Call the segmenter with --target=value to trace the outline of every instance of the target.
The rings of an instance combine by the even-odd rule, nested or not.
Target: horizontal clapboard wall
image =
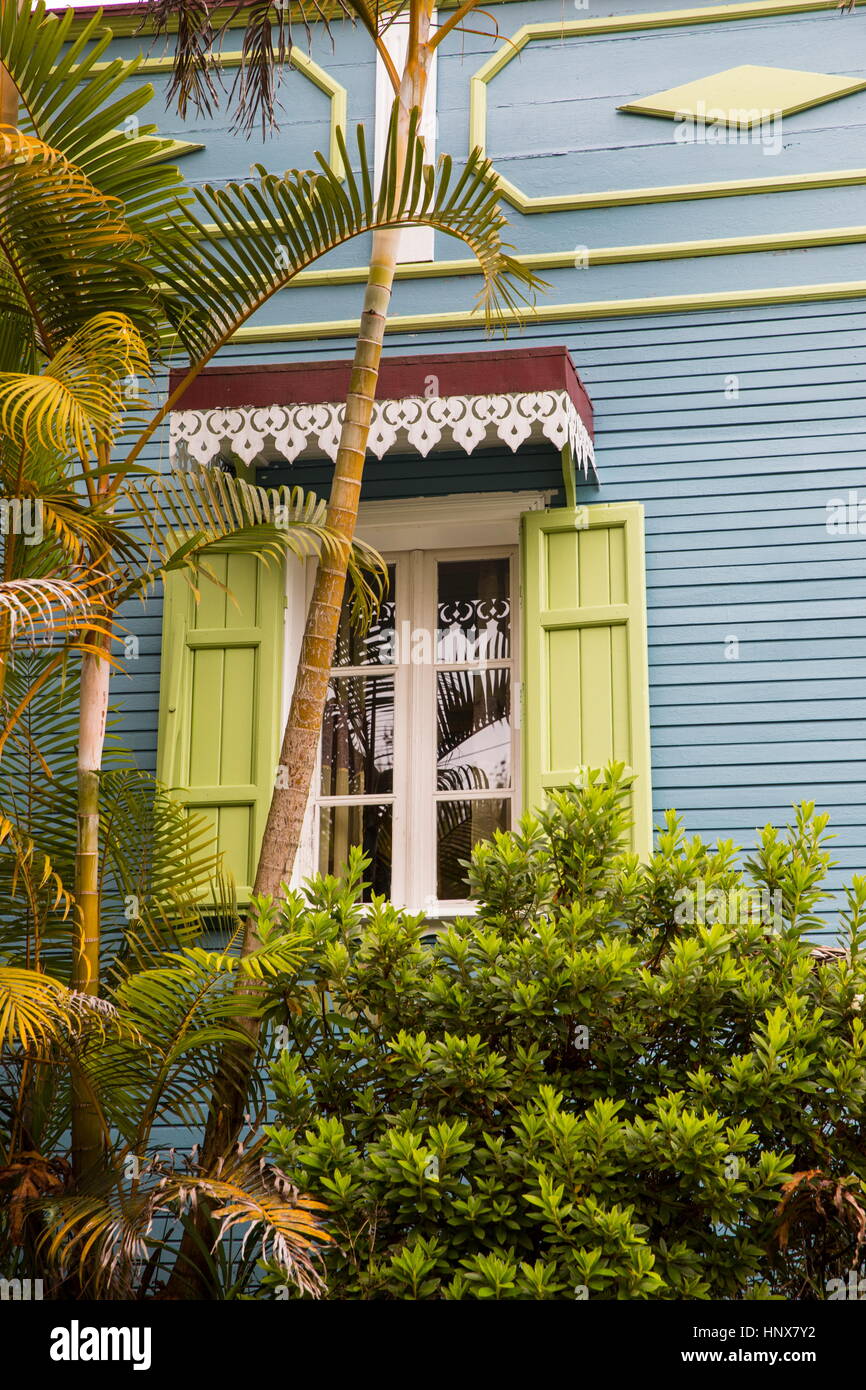
[[[595,405],[601,487],[598,500],[640,499],[645,504],[654,811],[676,806],[691,829],[709,839],[727,835],[747,844],[766,821],[786,822],[793,799],[810,798],[832,814],[835,887],[866,865],[866,583],[863,537],[829,534],[826,503],[859,487],[866,499],[864,379],[866,308],[854,305],[670,317],[589,328],[572,348]]]
[[[866,865],[866,537],[830,535],[826,528],[827,502],[856,489],[866,499],[864,377],[866,373],[866,305],[853,302],[635,318],[527,330],[513,345],[566,343],[594,401],[600,486],[579,489],[582,503],[640,500],[645,506],[654,810],[657,818],[669,806],[683,813],[691,832],[749,843],[767,820],[784,824],[794,798],[812,798],[833,817],[836,886]],[[122,729],[144,767],[154,768],[158,702],[160,602],[130,611],[129,623],[140,639],[140,658],[112,682],[123,709]],[[350,343],[235,349],[230,359],[245,363],[347,355]],[[484,341],[480,334],[445,334],[391,338],[388,350],[398,353],[462,350]],[[424,462],[418,460],[406,495],[423,495]],[[514,473],[514,487],[533,486],[532,468]],[[732,637],[739,642],[739,660],[726,659]],[[540,456],[526,463],[547,471],[551,460]]]

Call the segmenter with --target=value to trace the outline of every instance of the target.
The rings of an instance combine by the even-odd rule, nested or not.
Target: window
[[[455,911],[469,899],[464,864],[475,842],[511,825],[517,814],[519,709],[516,546],[492,546],[479,549],[432,549],[389,554],[389,593],[373,627],[362,637],[352,630],[346,608],[341,621],[323,728],[313,839],[321,872],[340,873],[351,843],[361,844],[371,859],[369,892],[381,893],[412,910]]]
[[[580,780],[583,769],[621,760],[634,772],[632,849],[644,856],[652,849],[652,817],[643,513],[637,503],[601,504],[587,509],[549,508],[549,492],[527,491],[362,502],[358,532],[391,561],[392,587],[374,629],[361,638],[342,621],[321,750],[292,881],[297,886],[319,866],[340,870],[351,843],[362,843],[373,858],[373,888],[401,905],[444,916],[468,909],[462,863],[475,840],[513,822],[522,806],[540,806],[549,791]],[[315,564],[292,558],[283,572],[252,555],[218,550],[212,558],[227,588],[206,585],[197,603],[183,573],[166,576],[162,635],[157,776],[185,806],[210,821],[243,903],[248,902],[279,765],[278,750],[289,709]],[[524,585],[518,613],[518,536]]]

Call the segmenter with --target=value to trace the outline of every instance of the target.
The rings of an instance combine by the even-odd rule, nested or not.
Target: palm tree
[[[306,620],[290,708],[278,758],[282,776],[275,780],[253,887],[254,899],[283,893],[296,857],[317,756],[352,542],[355,534],[365,457],[399,245],[397,220],[374,230],[368,275],[326,520],[344,546],[320,557]],[[422,154],[417,134],[433,56],[438,46],[481,2],[464,0],[435,31],[431,23],[436,0],[338,0],[336,10],[366,28],[388,74],[395,98],[379,196],[380,204],[399,186],[403,205]],[[496,322],[500,307],[518,308],[542,283],[509,255],[501,239],[506,220],[499,207],[495,172],[477,150],[473,151],[452,198],[462,200],[470,183],[477,181],[462,234],[477,256],[485,280],[479,299],[488,328]],[[275,74],[292,47],[291,12],[295,7],[305,24],[326,18],[320,3],[275,6],[255,0],[247,10],[237,108],[237,122],[249,130],[260,115],[264,129],[274,119]],[[158,33],[177,22],[173,89],[182,115],[189,102],[207,111],[217,96],[209,56],[215,38],[206,8],[191,0],[152,0],[150,9]],[[255,982],[239,981],[239,989],[248,989],[249,1016],[244,1025],[250,1040],[246,1058],[228,1057],[216,1081],[213,1108],[203,1143],[208,1162],[230,1151],[240,1129],[244,1103],[243,1077],[249,1078],[258,1030]],[[408,26],[408,42],[402,73],[395,66],[387,40],[395,23]],[[258,945],[256,913],[248,914],[242,951],[253,952]],[[445,155],[440,162],[440,177],[450,178],[451,160]],[[431,214],[426,225],[440,225]]]
[[[10,536],[4,552],[5,581],[34,584],[33,566],[81,592],[85,574],[92,578],[91,604],[80,613],[82,627],[72,643],[80,656],[77,803],[78,842],[74,873],[76,939],[73,950],[73,985],[79,993],[99,994],[100,912],[99,780],[107,717],[111,642],[118,608],[161,571],[175,564],[192,565],[202,547],[216,539],[256,527],[253,547],[277,549],[279,544],[302,553],[330,540],[314,499],[255,496],[256,490],[203,476],[163,483],[159,517],[170,524],[166,534],[152,534],[149,556],[116,517],[117,502],[126,503],[133,515],[154,501],[153,490],[142,489],[125,462],[112,469],[112,454],[124,421],[123,382],[146,379],[150,369],[146,333],[154,342],[161,313],[153,273],[142,257],[147,243],[126,219],[119,201],[102,193],[82,169],[37,135],[13,130],[0,133],[7,159],[0,170],[0,225],[6,300],[26,369],[0,373],[1,474],[9,494],[35,499],[52,534],[32,550],[18,537]],[[101,1138],[88,1100],[83,1094],[73,1112],[73,1163],[79,1175],[97,1159]],[[5,745],[36,692],[60,670],[71,646],[64,642],[11,711],[0,741]],[[31,116],[45,94],[37,83],[21,81]],[[142,324],[107,307],[116,294]],[[11,651],[12,611],[4,613],[3,645]],[[273,527],[275,501],[284,507],[287,526]],[[15,73],[15,46],[2,52],[10,75]],[[191,502],[197,528],[190,539],[187,514]],[[2,678],[8,682],[8,659],[3,651]],[[48,71],[48,84],[58,82],[56,71]]]
[[[77,770],[74,986],[79,994],[98,994],[100,977],[100,846],[99,789],[109,697],[110,645],[119,606],[171,567],[206,570],[206,547],[229,534],[265,555],[285,549],[318,548],[322,584],[342,596],[347,570],[361,576],[349,495],[360,468],[371,400],[361,388],[374,368],[361,362],[355,375],[343,457],[344,488],[326,516],[303,496],[279,497],[213,472],[141,482],[141,452],[199,372],[255,311],[318,257],[360,233],[373,231],[376,262],[365,317],[373,335],[400,227],[427,224],[465,240],[480,260],[488,314],[502,297],[511,304],[530,278],[503,250],[494,174],[476,154],[453,185],[450,160],[426,167],[409,97],[423,96],[423,78],[414,79],[394,108],[385,178],[375,196],[362,130],[358,137],[359,178],[348,172],[343,183],[320,156],[317,174],[295,173],[187,193],[175,171],[161,167],[167,148],[146,128],[131,142],[116,127],[149,99],[149,90],[118,95],[136,65],[117,61],[102,69],[97,63],[107,41],[95,18],[66,50],[72,15],[47,15],[41,2],[32,12],[8,10],[0,17],[0,61],[21,99],[23,129],[4,132],[6,161],[0,160],[0,281],[4,311],[3,344],[18,341],[19,363],[0,383],[0,419],[4,448],[24,459],[34,434],[41,450],[67,451],[75,467],[62,473],[78,509],[66,498],[74,561],[105,578],[99,589],[99,620],[87,621],[78,636],[81,661]],[[163,348],[168,327],[170,349],[185,363],[181,382],[169,398],[132,427],[123,384],[147,378],[151,354]],[[75,1169],[83,1174],[101,1148],[101,1131],[86,1095],[72,1107]],[[60,671],[67,655],[65,646],[44,664],[39,689]],[[35,692],[31,687],[12,709],[0,750]],[[125,514],[144,526],[150,546],[146,563]],[[341,134],[341,152],[347,172],[352,162]],[[255,934],[248,929],[245,952],[256,949]]]
[[[366,450],[399,245],[399,227],[392,225],[375,230],[351,377],[329,498],[328,523],[346,546],[321,557],[305,625],[293,696],[280,751],[281,777],[274,788],[260,853],[254,893],[276,896],[291,873],[295,861],[318,750],[341,605],[346,584],[348,548],[354,538]],[[480,7],[480,0],[462,0],[444,22],[432,28],[435,0],[337,0],[333,7],[318,3],[276,4],[255,0],[246,9],[240,75],[234,91],[237,123],[248,130],[260,119],[263,130],[275,123],[279,69],[291,53],[293,9],[309,34],[311,23],[337,14],[361,25],[369,34],[396,94],[391,138],[385,158],[382,195],[410,169],[433,56],[442,41]],[[216,33],[207,7],[192,0],[151,0],[148,9],[157,35],[176,27],[173,92],[182,116],[190,105],[210,113],[217,98],[212,54]],[[503,253],[498,239],[506,220],[498,207],[496,179],[490,166],[484,165],[489,182],[475,208],[474,230],[495,238],[501,267],[495,271],[478,255],[485,279],[480,298],[489,328],[501,303],[514,308],[542,283]],[[397,24],[407,28],[407,48],[402,73],[396,67],[387,41]],[[255,946],[255,922],[250,916],[245,950]],[[472,153],[467,169],[476,167],[477,152]]]
[[[240,1226],[259,1239],[259,1256],[278,1263],[283,1279],[314,1295],[320,1288],[315,1253],[329,1238],[320,1221],[321,1204],[298,1195],[255,1146],[214,1172],[205,1172],[193,1153],[178,1157],[160,1141],[167,1129],[204,1124],[218,1052],[237,1038],[231,1009],[233,978],[240,971],[267,979],[277,997],[294,981],[305,957],[297,936],[282,931],[244,961],[229,950],[202,950],[200,893],[220,874],[209,829],[133,768],[117,768],[104,779],[100,809],[115,871],[142,893],[141,919],[124,925],[110,980],[100,1001],[76,991],[61,974],[66,961],[62,928],[74,906],[46,855],[18,839],[13,877],[10,857],[0,859],[0,948],[9,964],[0,965],[0,1189],[6,1198],[0,1224],[0,1260],[6,1273],[46,1276],[51,1296],[144,1297],[158,1294],[178,1255],[170,1224],[190,1225],[204,1202],[212,1211],[202,1252],[210,1296],[221,1297],[253,1275],[257,1252],[239,1261],[231,1239]],[[74,1093],[85,1093],[102,1138],[105,1162],[77,1180],[63,1154]],[[66,786],[30,809],[60,863],[74,852],[74,833],[57,812],[74,801],[74,787]],[[41,709],[39,732],[54,745],[74,743],[75,727],[66,710]],[[28,925],[29,957],[20,955],[22,909]],[[233,921],[229,883],[224,885],[226,923]],[[0,838],[19,835],[8,821],[0,827]],[[179,841],[188,849],[179,863],[175,850]],[[54,829],[43,824],[53,813]]]

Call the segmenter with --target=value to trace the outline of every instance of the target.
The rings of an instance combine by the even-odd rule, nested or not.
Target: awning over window
[[[470,455],[476,448],[504,446],[516,452],[522,445],[548,442],[567,457],[569,470],[586,475],[594,468],[592,406],[565,346],[514,350],[387,357],[382,362],[368,448],[380,460],[387,452],[428,454],[437,449],[461,449]],[[271,366],[214,367],[205,371],[185,394],[170,422],[170,450],[173,464],[208,464],[230,451],[246,465],[281,458],[290,463],[301,457],[336,456],[352,362],[342,360],[333,362],[296,362]],[[172,373],[170,387],[174,390],[182,374]]]

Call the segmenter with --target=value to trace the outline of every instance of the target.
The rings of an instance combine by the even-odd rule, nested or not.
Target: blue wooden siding
[[[760,178],[778,179],[865,167],[866,90],[782,118],[778,151],[754,142],[678,144],[673,121],[618,111],[624,102],[743,63],[826,72],[866,81],[866,10],[843,16],[832,8],[819,12],[533,41],[488,84],[488,151],[498,169],[528,195],[541,196]],[[513,241],[521,252],[660,245],[677,242],[866,226],[866,189],[855,185],[529,214],[508,207]],[[547,272],[550,303],[578,303],[684,294],[726,293],[863,280],[863,244],[851,242],[836,246],[559,269]],[[166,135],[206,146],[181,160],[185,175],[193,183],[245,178],[256,161],[273,170],[312,166],[314,149],[328,150],[329,99],[296,70],[285,74],[281,127],[272,137],[245,139],[229,131],[227,117],[181,119],[165,108],[166,74],[148,74],[156,95],[142,118],[155,120]],[[487,37],[452,34],[440,53],[438,84],[439,148],[461,159],[469,148],[469,81],[498,45]],[[347,91],[349,126],[373,124],[374,66],[365,34],[338,23],[332,44],[317,32],[312,56]],[[258,326],[353,318],[359,310],[360,287],[340,286],[294,288],[275,297],[253,320]],[[400,281],[393,296],[396,315],[465,310],[472,302],[477,279]],[[502,42],[522,25],[599,17],[553,0],[492,6]],[[668,0],[610,4],[608,13],[640,16],[678,7]],[[326,264],[343,267],[364,263],[366,243],[361,239],[335,252]],[[458,242],[439,235],[435,255],[443,259],[467,254]],[[115,42],[122,55],[147,50],[140,38]],[[240,46],[236,30],[223,43],[228,52]],[[224,78],[229,87],[237,70],[228,69]]]
[[[640,500],[646,510],[654,806],[681,810],[692,831],[749,842],[760,824],[786,821],[792,799],[809,796],[831,813],[836,834],[834,884],[866,868],[866,585],[864,537],[827,534],[826,503],[855,489],[866,499],[864,396],[866,298],[834,302],[607,317],[532,326],[508,339],[509,346],[567,343],[595,403],[600,487],[579,490],[583,502]],[[489,84],[488,144],[497,167],[526,193],[537,196],[722,179],[784,177],[865,165],[866,91],[784,118],[779,153],[766,155],[759,144],[685,145],[675,142],[672,122],[616,112],[620,103],[745,62],[866,77],[866,9],[843,17],[834,10],[536,43]],[[508,207],[511,239],[522,253],[633,246],[866,225],[864,185],[529,214]],[[549,270],[549,304],[573,304],[863,281],[863,243]],[[244,177],[256,160],[273,170],[310,165],[314,148],[328,149],[328,100],[297,71],[288,75],[280,132],[265,142],[230,134],[224,118],[180,120],[164,110],[165,77],[157,75],[150,115],[166,134],[206,145],[180,165],[192,182]],[[158,594],[128,614],[141,654],[112,684],[124,712],[124,730],[143,768],[155,769],[161,606]],[[471,34],[448,41],[439,64],[439,147],[460,158],[468,148],[469,80],[491,53],[490,41]],[[370,463],[368,496],[411,495],[484,486],[497,457],[479,454],[475,467],[450,460]],[[317,35],[312,56],[347,88],[350,124],[373,119],[373,65],[365,35],[338,24],[333,49]],[[294,288],[278,296],[254,321],[262,326],[356,318],[363,290],[356,285]],[[477,278],[400,280],[392,307],[397,316],[468,309]],[[233,346],[219,360],[244,364],[349,357],[352,341],[329,336],[307,342]],[[493,6],[503,38],[525,24],[597,16],[554,0]],[[480,329],[390,335],[388,352],[459,351],[486,343]],[[502,458],[497,486],[551,486],[551,459],[545,454]],[[675,6],[658,0],[612,0],[610,13],[642,15]],[[331,265],[362,265],[366,246],[362,240],[333,254]],[[122,55],[147,49],[147,40],[128,39],[114,45]],[[463,256],[456,242],[439,237],[437,257]],[[323,485],[327,473],[313,467],[298,470],[310,485]],[[724,658],[729,638],[739,639],[739,661]],[[164,438],[148,461],[166,466]],[[224,47],[240,46],[234,30]]]
[[[600,487],[580,488],[579,501],[640,500],[646,508],[650,685],[654,812],[676,807],[694,832],[748,843],[765,822],[785,823],[793,799],[810,798],[832,813],[836,885],[866,867],[866,581],[863,536],[836,537],[826,532],[827,501],[856,489],[866,498],[863,394],[865,305],[856,302],[636,318],[525,332],[513,345],[567,342],[592,397],[596,413]],[[129,622],[142,641],[132,681],[114,680],[125,709],[125,729],[143,766],[154,768],[158,693],[159,602],[151,599],[146,618],[133,611]],[[406,335],[388,344],[395,353],[442,351],[448,335]],[[256,351],[261,361],[312,357],[310,345]],[[515,486],[539,485],[539,474],[525,466]],[[726,642],[733,635],[740,641],[739,661],[725,659]],[[725,400],[726,379],[739,377],[739,399]],[[349,344],[319,346],[318,355],[343,355]],[[549,459],[540,453],[541,485],[549,485]],[[232,355],[250,362],[251,350]]]

